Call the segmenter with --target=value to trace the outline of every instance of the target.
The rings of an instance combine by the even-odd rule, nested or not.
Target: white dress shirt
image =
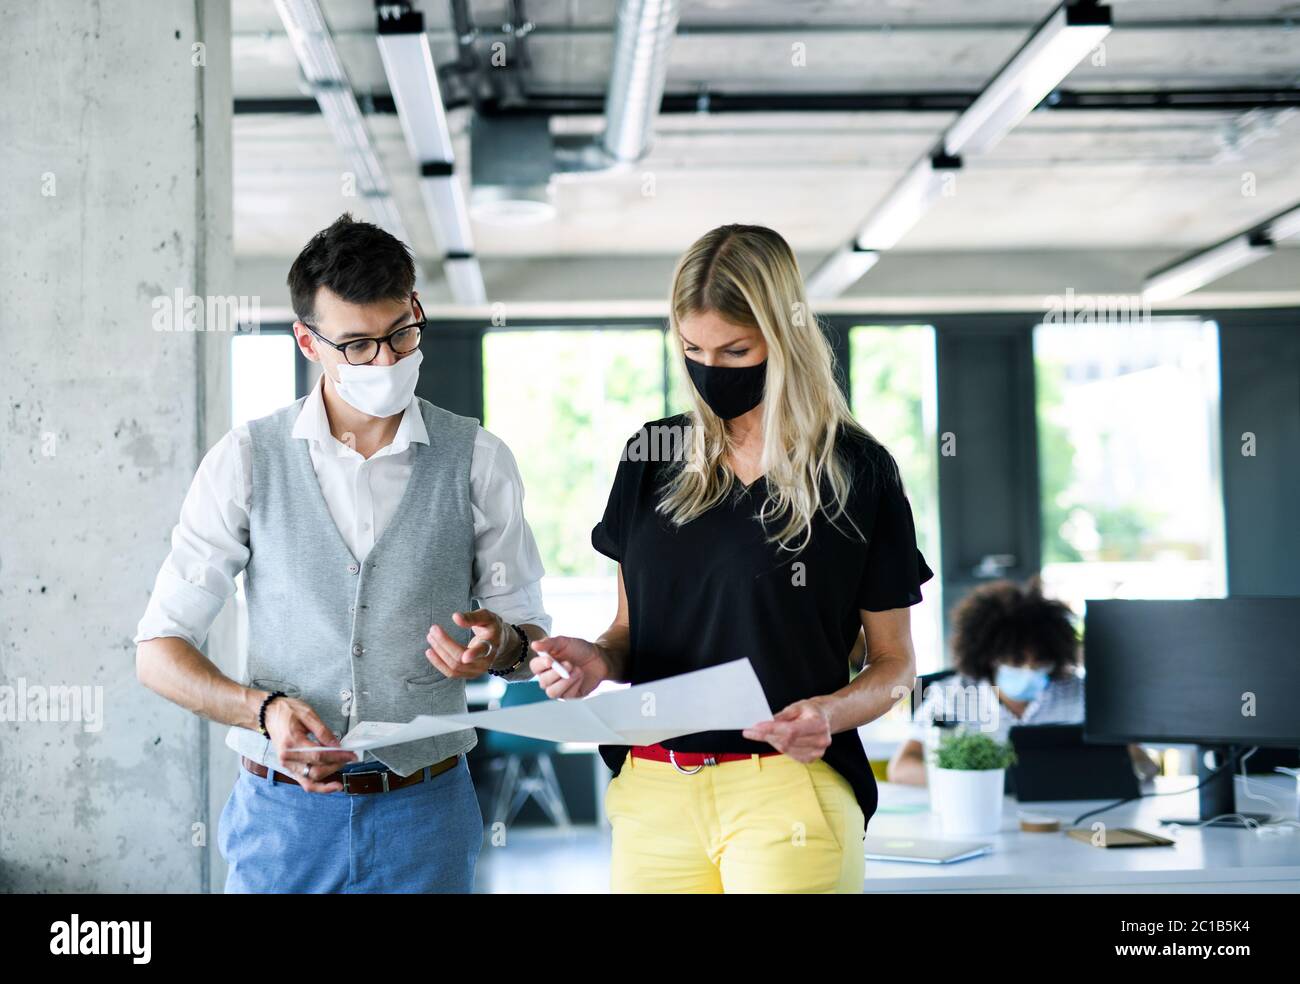
[[[250,434],[246,424],[229,431],[203,458],[186,496],[171,538],[171,549],[158,574],[150,601],[138,626],[134,642],[165,636],[179,637],[199,648],[224,604],[236,592],[235,580],[249,560],[249,510],[252,493]],[[514,457],[502,439],[478,427],[470,470],[470,499],[476,541],[470,592],[474,602],[495,612],[508,623],[533,623],[549,634],[551,622],[544,610],[539,583],[544,571],[538,549],[523,512],[523,485]],[[331,434],[319,380],[299,413],[291,436],[308,440],[311,460],[330,514],[350,551],[359,562],[365,558],[393,517],[411,474],[414,443],[429,444],[427,429],[414,397],[403,414],[392,443],[366,458]],[[525,665],[511,677],[529,675]]]

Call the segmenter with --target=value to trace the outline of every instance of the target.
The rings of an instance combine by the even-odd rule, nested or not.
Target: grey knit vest
[[[470,635],[451,621],[452,612],[469,608],[474,542],[469,475],[478,422],[417,399],[430,444],[412,443],[412,472],[398,509],[364,561],[358,563],[335,526],[314,471],[307,441],[290,436],[304,401],[300,401],[249,424],[251,455],[250,558],[246,568],[248,651],[243,683],[306,701],[340,738],[358,721],[405,722],[420,714],[464,712],[466,706],[463,680],[444,677],[425,657],[429,627],[436,622],[463,645]],[[368,754],[402,776],[474,747],[477,734],[469,729],[374,751]],[[283,772],[270,742],[254,731],[232,727],[226,744],[247,756]]]

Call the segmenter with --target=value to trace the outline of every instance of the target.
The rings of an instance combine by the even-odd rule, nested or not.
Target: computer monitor
[[[1300,598],[1229,598],[1188,600],[1088,600],[1084,624],[1086,723],[1086,741],[1184,743],[1202,746],[1197,757],[1198,775],[1205,783],[1200,790],[1201,821],[1234,812],[1232,764],[1211,779],[1217,769],[1251,746],[1300,747],[1300,717],[1296,700],[1300,690]]]

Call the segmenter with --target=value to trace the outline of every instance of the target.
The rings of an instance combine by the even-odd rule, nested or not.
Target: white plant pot
[[[947,836],[980,836],[996,833],[1001,829],[1004,797],[1005,769],[987,770],[954,770],[934,767],[930,770],[929,779],[931,807],[939,816],[942,833]]]

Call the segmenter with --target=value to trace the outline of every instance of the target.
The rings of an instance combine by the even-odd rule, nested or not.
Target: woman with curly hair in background
[[[958,723],[975,727],[999,741],[1005,741],[1013,725],[1083,723],[1085,714],[1081,648],[1073,614],[1065,603],[1045,596],[1036,577],[1023,585],[1008,580],[994,581],[972,590],[952,611],[952,650],[955,675],[928,686],[914,723],[912,737],[901,744],[888,764],[888,781],[914,785],[926,785],[925,740],[929,729],[938,725]],[[1156,765],[1134,745],[1129,751],[1143,779],[1155,774]]]

